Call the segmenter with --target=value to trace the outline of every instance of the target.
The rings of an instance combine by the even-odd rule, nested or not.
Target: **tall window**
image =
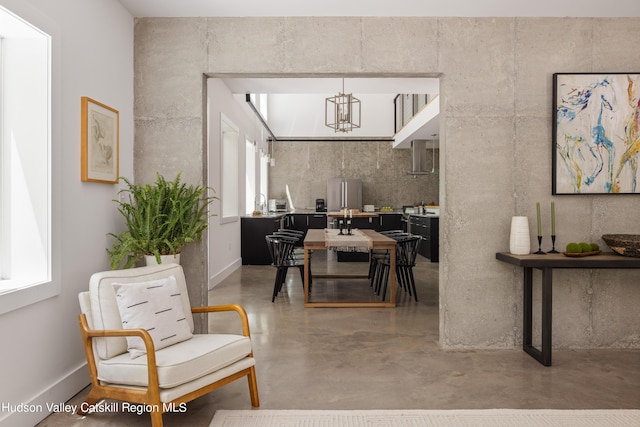
[[[262,200],[260,200],[260,196],[256,191],[256,152],[255,143],[246,138],[245,163],[245,212],[250,215],[254,209],[259,210],[261,209]]]
[[[269,197],[268,190],[268,171],[269,159],[265,154],[260,157],[260,193],[268,199],[273,197]]]
[[[52,198],[50,101],[51,87],[51,37],[47,34],[0,6],[0,314],[59,293],[59,284],[50,286],[52,282]]]
[[[222,182],[221,205],[222,215],[221,222],[228,222],[237,221],[239,210],[239,199],[238,195],[239,189],[239,156],[238,152],[239,136],[239,132],[238,127],[223,114],[221,112],[221,129],[222,171]]]

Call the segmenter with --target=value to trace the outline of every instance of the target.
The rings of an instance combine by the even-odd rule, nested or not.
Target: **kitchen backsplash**
[[[392,149],[391,142],[330,141],[320,142],[275,142],[273,147],[274,167],[269,167],[269,198],[285,198],[285,185],[288,183],[295,208],[314,208],[316,198],[326,198],[327,179],[336,177],[359,178],[363,181],[363,203],[380,207],[389,205],[399,209],[404,205],[422,201],[439,203],[439,173],[415,176],[407,175],[412,167],[412,157],[410,149]],[[427,169],[431,170],[433,166],[433,157],[435,157],[435,170],[439,170],[439,149],[434,152],[427,150]]]

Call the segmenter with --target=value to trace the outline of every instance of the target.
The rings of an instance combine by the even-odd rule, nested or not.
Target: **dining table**
[[[396,307],[396,240],[370,229],[357,229],[351,230],[351,234],[341,233],[335,229],[309,229],[304,239],[303,245],[304,253],[304,307]],[[390,267],[389,282],[390,293],[388,301],[378,299],[369,301],[312,301],[310,294],[310,252],[322,250],[368,251],[371,259],[371,250],[388,250]],[[346,282],[350,279],[368,279],[368,274],[318,274],[314,272],[313,279],[337,279],[338,286],[350,286]]]

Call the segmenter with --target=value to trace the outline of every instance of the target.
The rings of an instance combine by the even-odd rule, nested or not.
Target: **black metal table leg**
[[[550,268],[543,268],[542,271],[542,359],[543,357],[542,364],[545,366],[551,366],[552,362],[552,280],[553,270]]]
[[[552,324],[552,268],[542,268],[542,323],[541,328],[542,335],[541,350],[534,347],[532,343],[532,336],[533,332],[532,323],[532,314],[533,296],[532,283],[533,273],[532,268],[526,267],[524,271],[523,320],[523,350],[545,366],[551,366]]]

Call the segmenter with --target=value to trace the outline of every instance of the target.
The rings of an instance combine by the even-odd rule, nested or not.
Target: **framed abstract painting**
[[[81,97],[81,181],[87,181],[109,183],[117,183],[119,170],[119,114],[117,110],[87,97]]]
[[[554,73],[553,78],[553,139],[552,162],[552,194],[640,194],[638,183],[638,169],[640,157],[640,73]]]

